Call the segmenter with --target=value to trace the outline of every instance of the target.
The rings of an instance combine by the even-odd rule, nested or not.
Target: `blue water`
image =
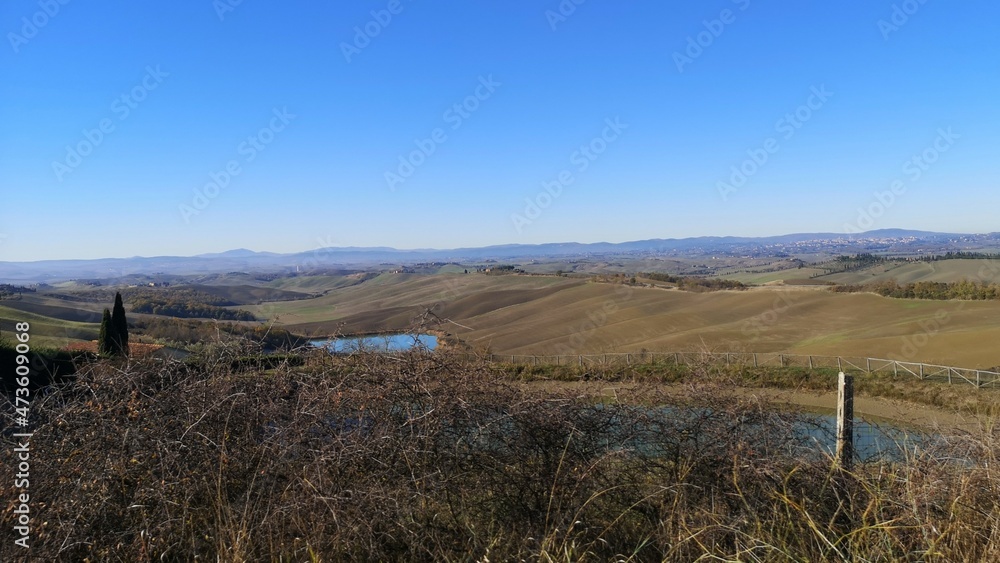
[[[333,353],[350,353],[359,351],[390,352],[398,352],[410,350],[415,348],[433,351],[437,346],[437,336],[422,334],[399,334],[345,337],[323,340],[314,340],[309,343],[317,347],[324,347]]]
[[[890,423],[877,424],[854,418],[854,445],[856,457],[862,461],[873,461],[878,459],[901,460],[905,458],[923,444],[928,437],[917,431],[896,426]],[[809,417],[816,422],[816,426],[809,425],[805,427],[806,434],[817,442],[828,454],[832,455],[836,445],[836,415],[814,415]]]

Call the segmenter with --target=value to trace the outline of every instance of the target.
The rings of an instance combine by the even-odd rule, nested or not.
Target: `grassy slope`
[[[898,266],[894,265],[884,266],[878,266],[859,271],[834,274],[817,278],[826,281],[832,281],[839,284],[856,284],[895,279],[901,283],[923,281],[946,282],[954,282],[964,279],[977,280],[984,265],[984,260],[970,260],[962,259],[933,262],[920,262]]]
[[[91,340],[97,338],[99,325],[95,323],[78,322],[56,318],[6,306],[10,302],[3,302],[0,306],[0,329],[5,335],[13,332],[15,323],[27,321],[30,325],[30,334],[34,345],[61,347],[74,340]]]
[[[742,283],[758,285],[778,281],[808,278],[813,275],[824,272],[821,269],[803,267],[805,268],[793,268],[771,272],[757,273],[751,273],[741,272],[722,275],[718,277],[744,282]]]
[[[404,328],[410,316],[420,311],[422,306],[429,306],[439,303],[449,303],[473,296],[481,302],[491,302],[494,291],[535,290],[564,285],[578,285],[583,282],[553,277],[513,276],[488,276],[472,274],[447,274],[431,276],[408,274],[384,274],[360,284],[351,286],[311,300],[267,304],[262,307],[247,307],[252,313],[271,311],[280,316],[280,322],[297,330],[303,329],[311,332],[336,329],[338,323],[348,320],[352,331],[365,331],[377,329],[365,322],[397,316],[405,319],[403,325],[395,328]]]
[[[326,294],[317,298],[243,307],[300,333],[320,335],[407,329],[421,311],[433,306],[437,315],[455,322],[442,327],[474,345],[500,353],[533,354],[695,350],[782,352],[806,354],[887,357],[986,369],[1000,364],[1000,355],[992,347],[1000,336],[1000,302],[966,302],[895,300],[868,294],[835,294],[816,287],[786,288],[759,288],[744,292],[693,293],[640,287],[624,293],[622,287],[551,276],[516,276],[383,274],[363,282],[360,275],[292,278],[266,284],[277,289]],[[96,339],[97,324],[76,322],[100,312],[100,305],[32,296],[23,301],[0,304],[0,319],[30,320],[35,334],[51,345],[62,345],[72,339]],[[946,261],[937,263],[908,265],[892,270],[895,274],[933,269],[936,276],[954,276],[978,270],[981,261]],[[39,306],[58,308],[34,310]]]
[[[268,287],[290,291],[295,291],[305,293],[317,293],[329,290],[338,289],[359,283],[364,278],[365,274],[351,274],[343,276],[300,276],[289,278],[281,278],[264,284]]]
[[[984,263],[982,260],[947,260],[935,262],[921,262],[901,265],[897,264],[879,265],[861,270],[817,277],[817,281],[826,281],[841,284],[856,284],[893,279],[901,283],[923,281],[952,282],[964,279],[977,280]],[[813,275],[823,273],[822,269],[806,267],[801,269],[795,268],[763,273],[748,273],[744,272],[724,273],[718,277],[741,281],[745,283],[758,285],[776,281],[808,278]]]
[[[689,350],[702,349],[884,357],[983,368],[1000,365],[1000,355],[991,346],[1000,336],[1000,303],[896,300],[869,294],[835,294],[820,288],[760,288],[743,292],[694,293],[636,287],[628,293],[620,286],[549,277],[458,275],[423,276],[386,274],[363,284],[340,290],[318,299],[273,304],[282,325],[313,334],[405,329],[421,308],[438,304],[436,314],[457,322],[444,327],[470,343],[500,353],[529,354],[626,352],[641,350]]]

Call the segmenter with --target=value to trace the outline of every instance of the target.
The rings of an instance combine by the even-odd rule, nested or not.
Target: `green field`
[[[930,262],[889,262],[854,271],[829,274],[825,274],[826,270],[816,266],[808,266],[801,268],[790,268],[764,272],[757,272],[736,268],[721,269],[717,277],[739,281],[752,285],[761,285],[789,280],[813,279],[818,282],[830,282],[838,284],[861,284],[895,279],[899,283],[926,281],[939,282],[956,282],[965,279],[976,281],[985,278],[987,282],[997,275],[984,268],[985,261],[974,259],[952,259]]]
[[[861,284],[894,279],[900,283],[904,283],[924,281],[939,282],[955,282],[964,279],[975,281],[985,278],[989,282],[991,273],[988,269],[984,269],[984,260],[961,259],[930,262],[917,262],[905,264],[892,263],[856,271],[828,275],[819,277],[820,280],[830,281],[840,284]]]
[[[11,301],[2,301],[0,305],[0,333],[7,335],[13,334],[15,324],[21,322],[27,322],[31,325],[29,333],[34,345],[61,347],[73,341],[97,339],[99,324],[72,321],[27,311],[22,308],[10,307]]]
[[[720,275],[719,277],[742,282],[746,284],[755,285],[760,285],[787,280],[803,279],[807,279],[814,275],[821,274],[825,271],[817,268],[804,267],[802,268],[793,268],[769,272],[755,273],[749,273],[745,272]]]

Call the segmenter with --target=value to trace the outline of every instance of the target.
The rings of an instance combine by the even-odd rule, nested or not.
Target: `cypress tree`
[[[115,302],[111,317],[111,325],[113,329],[112,338],[112,343],[115,349],[115,354],[127,357],[129,354],[129,339],[127,323],[122,298],[120,293],[116,292]]]
[[[111,313],[109,309],[105,308],[103,313],[98,340],[98,353],[101,355],[111,355],[114,353],[112,343],[112,336],[113,330]]]

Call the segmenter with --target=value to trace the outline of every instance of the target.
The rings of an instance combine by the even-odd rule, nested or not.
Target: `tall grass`
[[[711,382],[690,386],[689,393],[664,395],[656,385],[632,385],[609,404],[567,391],[526,389],[500,367],[452,360],[446,354],[334,357],[315,352],[301,365],[280,364],[264,371],[233,371],[234,361],[247,351],[219,349],[211,361],[189,364],[142,361],[129,363],[97,362],[81,369],[76,382],[35,400],[31,458],[32,546],[27,554],[9,541],[0,542],[0,560],[99,561],[328,561],[415,560],[476,561],[645,561],[1000,560],[996,429],[931,442],[905,460],[857,464],[851,474],[831,469],[830,459],[812,450],[797,415],[752,398],[728,398]],[[13,465],[0,464],[0,498],[13,499]],[[13,529],[13,504],[2,505],[0,530]]]

